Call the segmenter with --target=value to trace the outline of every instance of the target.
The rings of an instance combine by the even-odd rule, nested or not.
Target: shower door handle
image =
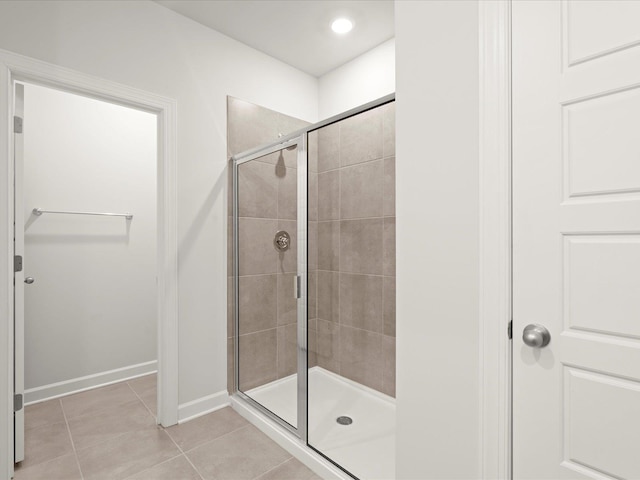
[[[294,278],[294,298],[298,299],[301,298],[301,277],[297,274]]]
[[[34,283],[35,279],[32,277],[27,277],[24,279],[24,283],[29,284],[29,285]]]

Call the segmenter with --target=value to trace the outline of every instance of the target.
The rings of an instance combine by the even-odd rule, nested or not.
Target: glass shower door
[[[239,393],[302,438],[306,437],[306,325],[307,261],[306,256],[307,184],[306,135],[234,160],[235,295],[236,315],[236,382]]]

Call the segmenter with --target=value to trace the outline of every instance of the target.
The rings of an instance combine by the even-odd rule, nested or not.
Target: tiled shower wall
[[[296,150],[273,154],[239,166],[239,226],[240,260],[239,265],[240,359],[240,390],[247,390],[294,373],[297,369],[296,306],[293,289],[293,280],[296,270],[296,192]],[[254,147],[277,140],[279,134],[285,135],[308,125],[308,123],[244,101],[228,97],[228,157]],[[229,183],[228,288],[228,390],[233,392],[234,344],[234,318],[232,240],[232,187]],[[279,230],[287,230],[292,236],[292,248],[284,253],[278,253],[273,246],[274,233]]]
[[[392,103],[313,132],[309,136],[309,250],[308,254],[309,272],[309,367],[317,365],[389,395],[395,395],[395,142],[394,107]],[[296,369],[296,307],[293,291],[296,249],[296,186],[295,151],[287,151],[241,165],[239,170],[240,290],[240,390],[247,390],[294,373]],[[228,156],[276,139],[279,133],[285,134],[304,127],[307,123],[237,99],[228,98]],[[234,345],[234,323],[231,197],[229,197],[228,345],[229,391],[233,391]],[[292,249],[282,255],[273,248],[273,235],[280,229],[286,229],[292,236]]]
[[[317,168],[317,228],[310,220],[310,287],[317,284],[317,319],[313,327],[317,329],[316,361],[319,366],[389,395],[395,396],[395,104],[391,103],[310,133],[310,170]],[[314,188],[310,188],[309,197],[315,194]],[[310,175],[310,187],[315,179]]]

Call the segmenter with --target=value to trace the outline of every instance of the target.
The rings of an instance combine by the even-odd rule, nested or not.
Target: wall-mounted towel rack
[[[32,211],[34,215],[40,216],[44,213],[62,214],[85,215],[107,216],[111,216],[124,217],[128,220],[131,220],[133,218],[133,214],[129,213],[112,213],[92,212],[70,211],[60,211],[44,210],[40,208],[34,208]]]

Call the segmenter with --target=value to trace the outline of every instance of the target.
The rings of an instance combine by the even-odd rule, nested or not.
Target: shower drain
[[[341,416],[336,419],[336,422],[341,425],[349,425],[353,423],[353,421],[351,417],[347,416]]]

